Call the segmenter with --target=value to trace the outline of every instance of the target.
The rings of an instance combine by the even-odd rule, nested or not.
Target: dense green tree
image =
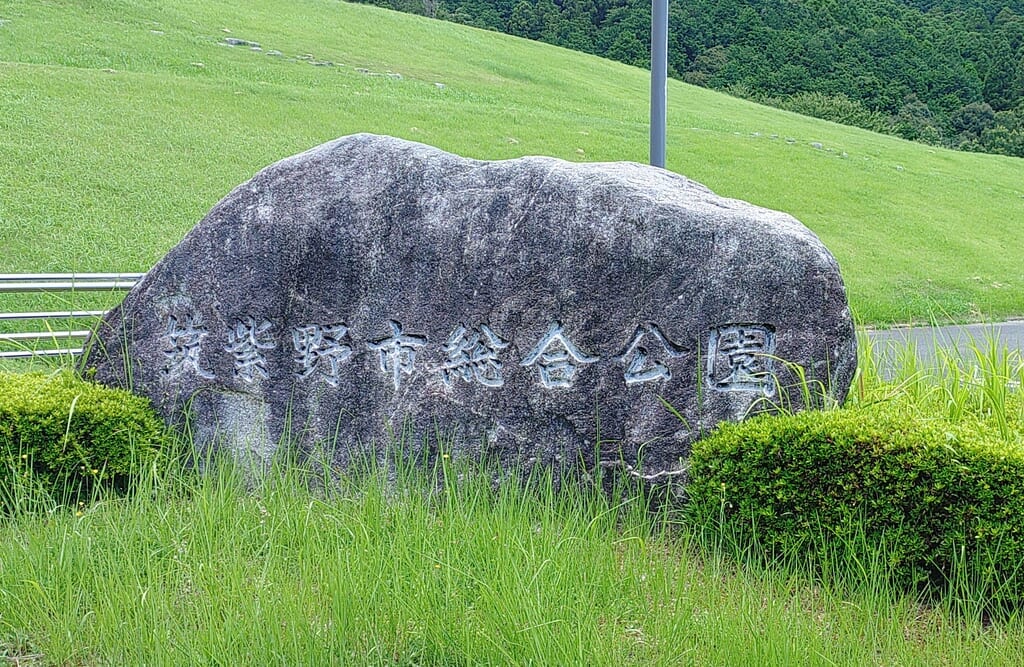
[[[508,33],[517,36],[537,40],[540,35],[540,28],[538,23],[533,5],[526,0],[520,0],[515,6],[508,21],[507,26]]]
[[[915,96],[911,95],[901,107],[899,111],[892,119],[892,128],[893,133],[906,139],[932,144],[938,144],[941,139],[939,123],[929,107]]]
[[[607,13],[603,28],[597,36],[599,52],[610,58],[641,67],[648,67],[650,63],[649,43],[650,37],[650,6],[647,2],[645,12],[643,7],[625,5],[612,8]]]
[[[979,145],[983,150],[1019,157],[1024,157],[1024,105],[1017,110],[1000,112],[995,114],[995,121],[992,126],[987,128],[983,131]]]
[[[994,126],[995,122],[995,112],[989,104],[976,102],[966,105],[950,116],[950,126],[963,140],[977,142],[981,137],[984,131]]]

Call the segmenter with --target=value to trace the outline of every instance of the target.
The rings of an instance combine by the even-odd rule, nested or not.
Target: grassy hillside
[[[647,160],[647,73],[617,63],[475,29],[328,0],[254,0],[227,2],[120,0],[4,0],[0,14],[0,271],[146,270],[188,231],[214,202],[266,164],[337,136],[363,131],[393,134],[472,157],[493,159],[541,153],[578,161]],[[1024,160],[944,151],[778,111],[670,81],[668,166],[726,195],[790,212],[818,233],[840,261],[857,315],[865,322],[911,321],[947,316],[962,319],[1024,316]],[[262,52],[221,43],[228,37],[259,42]]]

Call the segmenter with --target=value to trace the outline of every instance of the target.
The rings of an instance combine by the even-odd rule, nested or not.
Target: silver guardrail
[[[35,293],[42,294],[130,290],[144,277],[144,273],[25,273],[21,274],[0,274],[0,293]],[[0,333],[0,348],[18,346],[22,349],[0,349],[0,359],[13,359],[67,355],[76,356],[82,353],[81,343],[90,332],[86,330],[68,328],[57,330],[50,328],[46,330],[21,331],[14,333]],[[85,318],[100,318],[107,312],[102,310],[66,310],[60,311],[0,312],[0,321],[19,320],[37,322],[36,327],[55,320],[71,320]],[[43,349],[37,349],[27,343],[44,341],[51,345]],[[77,347],[69,346],[76,341],[80,342]]]

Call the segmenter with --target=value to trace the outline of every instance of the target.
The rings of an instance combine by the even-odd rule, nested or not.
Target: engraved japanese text
[[[297,373],[298,378],[305,379],[311,376],[319,368],[326,382],[332,386],[339,386],[341,364],[352,356],[353,350],[347,340],[348,328],[343,324],[326,325],[313,324],[294,328],[292,332],[292,341],[296,355],[294,359],[301,369]]]
[[[382,372],[391,376],[395,389],[399,389],[402,375],[410,375],[414,372],[417,350],[427,344],[427,337],[407,334],[402,331],[402,326],[398,321],[390,320],[389,325],[391,332],[390,336],[375,342],[368,342],[367,346],[370,350],[378,352],[379,358],[379,366]]]
[[[775,350],[775,335],[773,330],[765,325],[730,325],[713,329],[709,341],[707,361],[707,379],[710,386],[718,391],[756,391],[769,396],[774,394],[773,357]]]
[[[190,314],[180,318],[171,315],[168,319],[168,325],[167,336],[170,342],[170,347],[164,350],[167,361],[163,371],[167,374],[175,374],[190,369],[203,379],[212,379],[216,376],[211,372],[200,367],[201,339],[209,334],[197,318]]]
[[[561,324],[557,322],[551,325],[543,337],[521,362],[522,366],[530,367],[536,364],[541,384],[546,388],[567,388],[571,387],[581,366],[599,361],[599,357],[586,354],[566,337]]]
[[[508,347],[509,343],[496,334],[489,326],[483,324],[477,329],[469,329],[465,326],[459,325],[451,334],[442,348],[447,360],[438,369],[445,383],[451,385],[455,378],[460,378],[466,382],[476,382],[484,386],[494,388],[503,386],[502,364],[498,353]]]
[[[255,382],[258,378],[269,379],[266,363],[265,351],[276,348],[276,344],[269,334],[274,325],[266,320],[257,321],[251,315],[241,320],[236,321],[234,326],[228,330],[228,344],[223,348],[234,356],[234,369],[236,377],[248,382]]]
[[[626,347],[616,358],[625,366],[624,378],[626,385],[671,379],[671,370],[668,365],[670,360],[683,356],[682,350],[670,341],[655,323],[645,323],[639,327]]]

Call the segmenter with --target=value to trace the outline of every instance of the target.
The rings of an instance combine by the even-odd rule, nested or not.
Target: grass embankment
[[[468,156],[491,159],[543,153],[573,160],[647,160],[647,72],[585,55],[452,24],[325,0],[208,3],[196,0],[63,3],[8,0],[0,9],[0,228],[0,271],[148,270],[222,195],[269,163],[346,133],[370,131],[421,141]],[[854,308],[864,323],[1024,316],[1024,229],[1024,160],[944,151],[763,107],[674,81],[669,86],[669,168],[703,182],[721,194],[790,212],[819,234],[841,262]],[[226,36],[259,42],[263,51],[222,45]]]

